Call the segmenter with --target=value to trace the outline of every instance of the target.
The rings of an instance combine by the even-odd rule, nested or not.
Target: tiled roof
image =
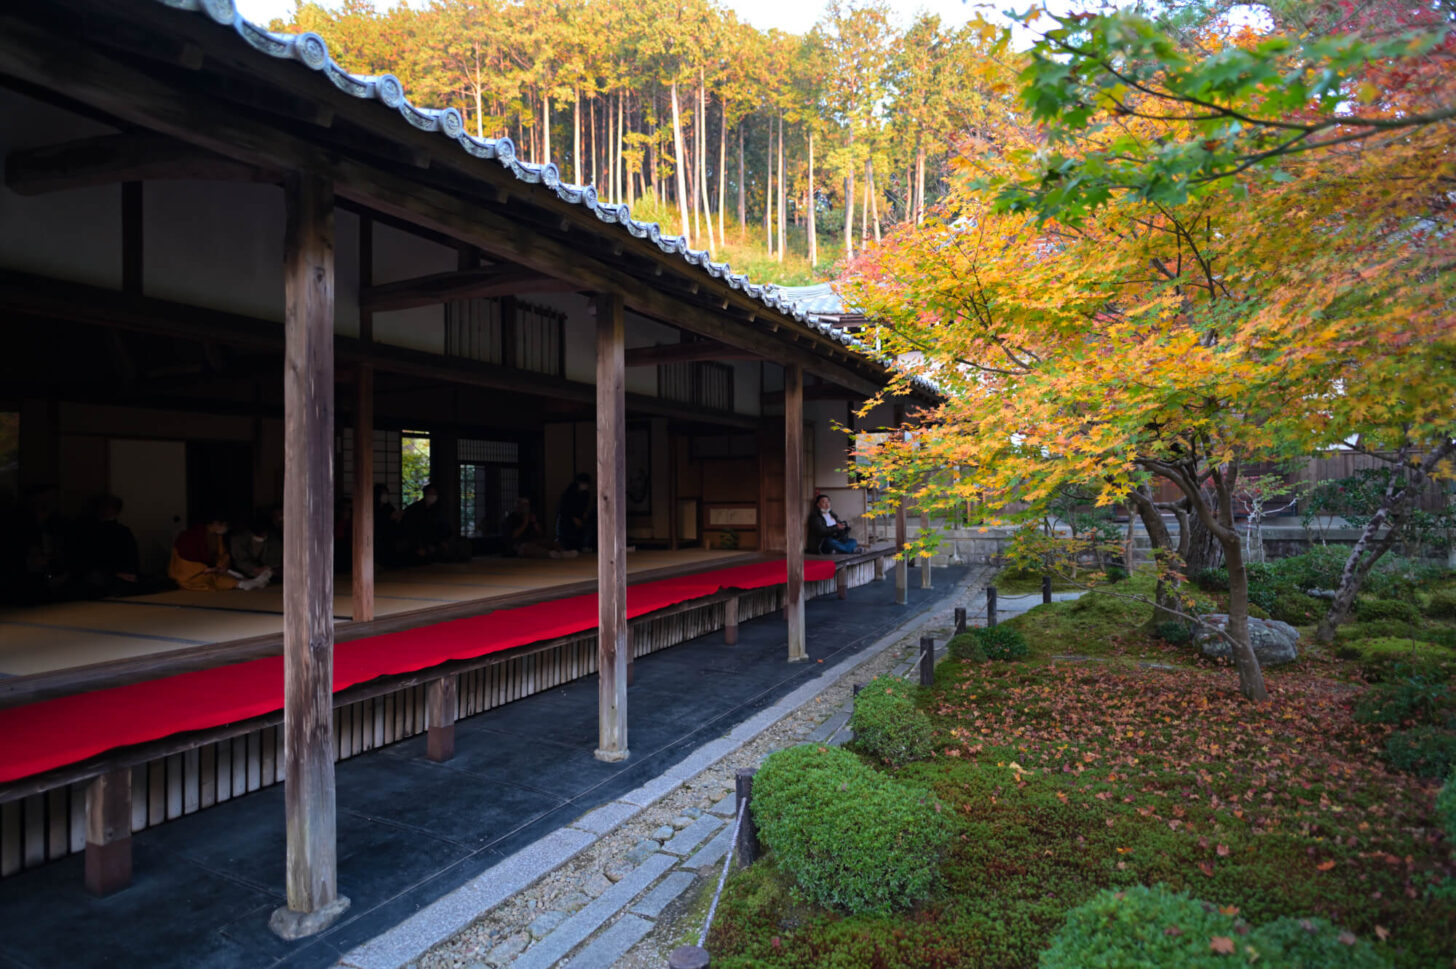
[[[338,89],[356,98],[375,100],[418,130],[437,134],[456,143],[466,153],[485,162],[494,162],[509,170],[522,183],[542,185],[564,201],[587,208],[603,223],[618,225],[635,238],[649,240],[663,252],[678,255],[686,262],[764,305],[845,346],[852,347],[886,368],[893,364],[867,346],[801,307],[777,285],[753,283],[745,274],[734,273],[727,262],[713,262],[708,251],[691,249],[685,236],[663,234],[660,225],[633,219],[626,204],[600,202],[593,186],[580,186],[563,181],[554,163],[536,164],[519,159],[510,138],[482,139],[468,133],[463,115],[455,108],[440,109],[417,106],[410,101],[399,79],[390,74],[367,76],[347,72],[330,57],[325,40],[316,33],[288,34],[271,32],[243,18],[231,0],[155,0],[167,7],[203,14],[218,23],[230,27],[253,48],[274,58],[294,60],[324,75]]]

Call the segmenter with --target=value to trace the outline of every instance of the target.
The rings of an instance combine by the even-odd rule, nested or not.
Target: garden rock
[[[1336,590],[1317,589],[1311,588],[1305,592],[1310,597],[1323,600],[1332,601],[1336,598]]]
[[[1261,666],[1276,666],[1294,661],[1297,657],[1298,632],[1294,627],[1282,621],[1257,619],[1250,616],[1248,623],[1251,645]],[[1206,627],[1200,631],[1197,637],[1197,643],[1203,655],[1210,658],[1232,658],[1231,644],[1220,634],[1227,628],[1228,616],[1224,614],[1214,614],[1201,617]]]

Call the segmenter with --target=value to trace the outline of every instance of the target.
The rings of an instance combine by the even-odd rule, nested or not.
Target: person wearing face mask
[[[849,554],[857,551],[857,542],[850,533],[850,526],[838,518],[832,511],[830,498],[826,495],[820,494],[815,497],[808,520],[809,550],[819,554]]]
[[[590,551],[594,544],[595,524],[592,514],[593,499],[591,477],[585,473],[579,473],[562,494],[559,502],[556,525],[556,539],[562,549],[569,550],[583,550]]]

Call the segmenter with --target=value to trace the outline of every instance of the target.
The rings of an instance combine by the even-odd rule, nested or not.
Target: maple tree
[[[1201,35],[1202,60],[1163,35],[1126,55],[1162,62],[1166,89],[1202,100],[1220,64],[1238,66],[1219,119],[1170,113],[1155,93],[1103,84],[1096,71],[1124,80],[1130,72],[1085,38],[1119,37],[1123,19],[1145,33],[1153,29],[1131,14],[1071,18],[1034,52],[1020,76],[1032,126],[1003,130],[995,148],[968,142],[962,179],[926,225],[899,233],[853,268],[840,284],[850,299],[882,322],[879,339],[938,381],[946,398],[909,442],[893,439],[867,449],[873,481],[890,502],[907,495],[925,509],[973,501],[1012,520],[1035,515],[1061,488],[1091,488],[1100,506],[1132,501],[1147,522],[1156,513],[1145,485],[1154,476],[1175,484],[1186,508],[1220,546],[1230,577],[1229,634],[1244,694],[1257,700],[1266,694],[1247,634],[1247,576],[1234,503],[1245,467],[1354,443],[1422,459],[1407,478],[1443,472],[1456,441],[1456,324],[1453,320],[1451,120],[1440,111],[1417,111],[1394,94],[1380,103],[1400,137],[1325,138],[1319,152],[1270,153],[1235,130],[1211,148],[1209,131],[1249,101],[1277,122],[1301,109],[1300,130],[1339,131],[1313,117],[1331,96],[1322,89],[1291,104],[1283,73],[1266,65],[1294,42],[1255,34]],[[1331,74],[1337,91],[1396,70],[1390,59],[1355,70],[1356,58],[1391,54],[1390,42],[1304,42],[1298,76]],[[1378,522],[1352,554],[1348,573],[1367,574],[1382,542]],[[1403,38],[1397,52],[1424,67],[1434,42]],[[1392,505],[1387,521],[1410,506],[1409,488]],[[1171,544],[1167,529],[1149,526],[1154,544]],[[1354,592],[1342,587],[1335,608],[1353,601]]]

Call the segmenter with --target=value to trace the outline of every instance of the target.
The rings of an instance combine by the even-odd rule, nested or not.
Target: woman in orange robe
[[[227,572],[230,561],[225,542],[229,526],[227,521],[215,518],[197,524],[180,534],[175,540],[168,571],[169,577],[184,591],[223,591],[237,588],[239,580]]]

